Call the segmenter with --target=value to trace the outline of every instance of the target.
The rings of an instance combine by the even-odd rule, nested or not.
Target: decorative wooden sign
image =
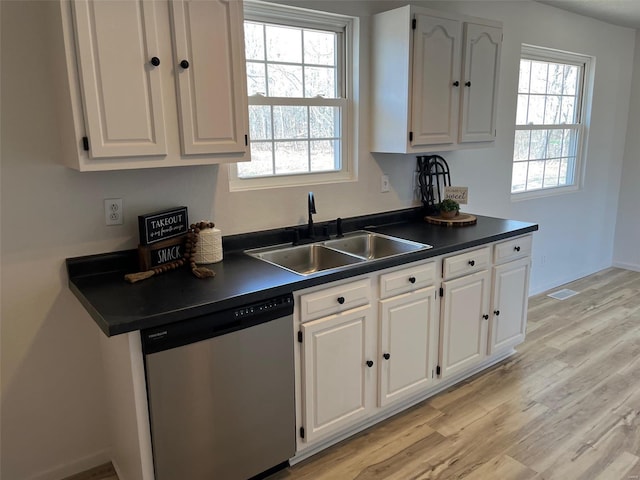
[[[172,209],[138,216],[140,245],[149,245],[186,234],[189,228],[187,207],[177,207]]]
[[[187,237],[186,233],[185,235],[154,243],[150,245],[140,245],[138,249],[140,271],[146,271],[156,267],[182,259],[185,252],[185,244]]]
[[[444,186],[444,199],[450,199],[455,201],[461,204],[468,204],[468,187],[448,186]]]

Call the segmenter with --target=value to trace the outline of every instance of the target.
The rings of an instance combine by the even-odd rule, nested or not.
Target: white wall
[[[633,78],[630,101],[630,108],[628,120],[628,132],[625,151],[620,194],[620,202],[618,210],[616,230],[616,239],[614,253],[614,264],[621,267],[640,271],[640,212],[637,208],[640,204],[640,190],[638,186],[640,182],[640,137],[638,133],[640,129],[640,32],[637,32]]]
[[[103,460],[110,447],[98,329],[67,288],[64,258],[136,247],[137,239],[136,215],[169,206],[188,205],[192,219],[213,219],[226,235],[305,222],[307,187],[229,194],[225,167],[188,167],[175,169],[81,174],[60,166],[52,98],[57,95],[47,77],[52,62],[61,61],[47,55],[47,24],[53,2],[0,1],[2,42],[1,183],[2,388],[1,477],[12,480],[57,479]],[[430,5],[503,21],[505,37],[502,60],[498,136],[495,148],[443,154],[451,164],[454,183],[470,186],[470,212],[538,222],[541,229],[535,236],[532,291],[540,291],[611,265],[614,227],[626,127],[635,33],[531,2],[474,2],[444,2]],[[522,41],[597,56],[594,102],[584,188],[576,194],[512,204],[509,195],[511,154],[514,129],[519,46]],[[368,153],[368,17],[362,18],[361,73],[359,84],[359,180],[354,183],[314,187],[319,221],[413,206],[411,187],[415,157],[395,155],[373,156]],[[297,1],[304,6],[321,6],[348,13],[368,13],[403,4],[397,1],[317,1]],[[126,223],[120,227],[104,227],[102,215],[103,198],[123,197]],[[379,194],[380,172],[389,174],[392,192]]]

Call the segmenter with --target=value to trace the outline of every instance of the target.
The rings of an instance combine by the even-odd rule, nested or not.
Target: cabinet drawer
[[[490,265],[490,247],[487,246],[483,248],[450,257],[444,259],[443,270],[443,277],[445,280],[476,272],[486,268]]]
[[[324,289],[316,292],[305,294],[300,297],[300,316],[302,322],[311,320],[357,307],[370,303],[370,297],[371,293],[370,282],[368,279],[361,280]]]
[[[436,273],[436,266],[434,261],[426,264],[402,269],[381,275],[380,278],[380,297],[385,298],[429,286],[435,283]]]
[[[494,263],[498,264],[531,255],[532,243],[532,235],[528,235],[499,243],[494,246]]]

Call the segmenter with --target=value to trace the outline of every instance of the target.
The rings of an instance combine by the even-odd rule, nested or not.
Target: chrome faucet
[[[308,197],[308,238],[313,239],[314,237],[314,232],[313,219],[312,215],[317,213],[316,211],[314,197],[313,192],[309,192]]]

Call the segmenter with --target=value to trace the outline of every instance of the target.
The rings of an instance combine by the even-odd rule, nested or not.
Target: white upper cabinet
[[[413,65],[411,132],[410,142],[414,145],[447,144],[455,142],[457,137],[457,121],[459,101],[460,69],[460,49],[461,27],[458,21],[416,14],[416,28],[414,32]]]
[[[420,153],[482,146],[495,139],[497,93],[502,35],[501,24],[497,22],[410,6],[406,6],[376,15],[373,20],[372,51],[372,114],[371,151],[376,152],[399,153]]]
[[[61,121],[72,124],[74,128],[62,127],[65,164],[82,171],[211,164],[249,160],[248,137],[248,110],[246,94],[242,0],[108,0],[60,0],[61,54],[66,59],[64,72],[56,72],[67,81],[58,101]]]
[[[156,26],[156,6],[154,2],[133,1],[73,2],[79,72],[83,89],[85,123],[92,156],[97,158],[107,157],[151,155],[163,155],[167,153],[165,135],[165,120],[162,96],[162,82],[159,69],[170,67],[166,65],[153,66],[152,59],[159,61],[160,51]]]
[[[502,29],[494,27],[466,22],[464,26],[464,58],[463,79],[461,83],[462,102],[461,117],[460,142],[483,142],[495,140],[496,128],[498,83],[502,37]]]
[[[174,35],[174,54],[179,104],[182,150],[184,154],[235,153],[245,151],[247,130],[246,84],[245,71],[242,3],[230,1],[175,0],[171,3]]]

